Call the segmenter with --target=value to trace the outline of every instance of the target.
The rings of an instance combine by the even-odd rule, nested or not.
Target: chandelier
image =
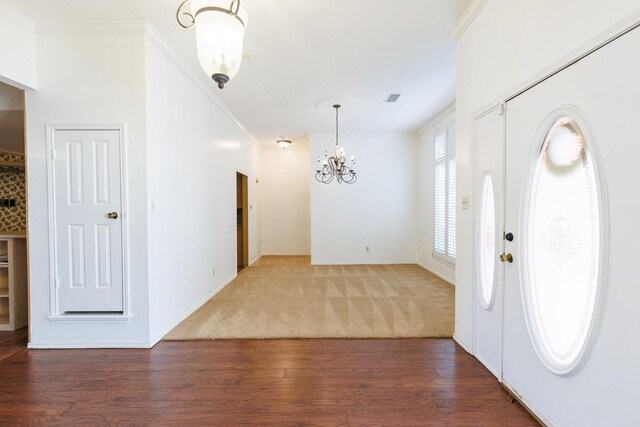
[[[188,29],[196,26],[196,39],[198,55],[200,63],[205,72],[217,83],[219,88],[223,89],[225,84],[236,75],[240,67],[243,55],[244,36],[245,28],[248,22],[248,18],[244,10],[240,6],[240,0],[208,0],[183,0],[176,13],[177,22],[184,28]]]
[[[354,168],[356,163],[354,156],[352,154],[350,161],[350,166],[347,166],[347,162],[344,149],[339,146],[338,136],[339,124],[339,109],[341,105],[337,104],[332,106],[336,111],[336,137],[335,152],[333,156],[329,157],[327,151],[325,151],[324,159],[318,158],[318,163],[315,177],[317,181],[325,184],[329,184],[335,179],[340,183],[352,184],[358,179]]]

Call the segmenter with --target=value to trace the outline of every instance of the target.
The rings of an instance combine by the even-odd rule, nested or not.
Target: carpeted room
[[[185,340],[271,338],[451,338],[454,325],[454,287],[418,265],[375,265],[311,266],[309,257],[264,256],[256,263],[240,272],[238,277],[164,337],[168,340]]]

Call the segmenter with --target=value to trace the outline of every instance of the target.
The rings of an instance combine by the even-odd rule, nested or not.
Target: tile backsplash
[[[0,199],[15,199],[15,207],[6,207],[0,206],[0,231],[26,231],[26,198],[25,175],[25,169],[16,167],[0,166]],[[10,153],[0,152],[0,161],[7,162],[24,162],[24,156]]]

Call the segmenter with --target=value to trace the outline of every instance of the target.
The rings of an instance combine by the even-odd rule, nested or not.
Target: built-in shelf
[[[4,255],[9,261],[5,263],[0,263],[0,330],[13,330],[21,328],[27,324],[27,298],[26,239],[15,234],[4,238],[0,237],[0,254]]]
[[[4,167],[21,168],[25,168],[25,162],[21,162],[5,161],[0,160],[0,167]]]

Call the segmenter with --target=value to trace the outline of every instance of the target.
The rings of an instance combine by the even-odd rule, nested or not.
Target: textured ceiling
[[[341,130],[347,133],[402,133],[415,131],[428,119],[455,100],[455,43],[446,35],[471,0],[242,0],[242,5],[250,17],[245,38],[245,52],[250,58],[244,61],[238,75],[217,95],[229,109],[260,142],[271,143],[280,136],[296,139],[308,133],[331,133],[334,127],[333,113],[316,110],[316,103],[328,97],[354,98],[358,108],[341,116]],[[199,70],[193,31],[181,29],[175,21],[175,11],[181,0],[4,0],[10,5],[38,23],[53,21],[150,21],[192,67]],[[384,101],[389,93],[402,93],[397,103],[387,105]]]

